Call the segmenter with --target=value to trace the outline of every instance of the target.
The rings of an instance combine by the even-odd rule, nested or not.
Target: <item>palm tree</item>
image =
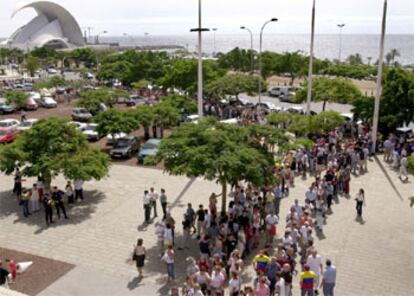
[[[348,56],[347,60],[349,64],[354,65],[359,65],[363,64],[363,60],[361,55],[358,53],[356,53],[356,54]]]
[[[385,57],[387,66],[391,66],[389,65],[394,64],[395,67],[396,65],[396,61],[394,60],[398,57],[400,57],[400,53],[396,48],[392,49],[387,53]]]

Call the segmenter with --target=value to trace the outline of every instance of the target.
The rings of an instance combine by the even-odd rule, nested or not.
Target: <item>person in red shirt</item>
[[[12,281],[13,280],[17,277],[17,266],[15,261],[10,259],[6,259],[6,262],[7,264],[12,277]]]

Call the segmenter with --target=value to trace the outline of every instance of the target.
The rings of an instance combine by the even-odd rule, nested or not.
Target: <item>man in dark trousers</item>
[[[60,190],[59,191],[57,187],[53,187],[52,196],[52,198],[55,204],[56,212],[57,210],[58,219],[60,219],[60,211],[61,209],[64,216],[65,219],[69,219],[68,218],[64,204],[63,199],[64,192]]]
[[[50,194],[49,193],[45,193],[42,201],[44,209],[45,209],[45,215],[46,225],[49,226],[49,224],[55,223],[53,221],[53,206],[54,202],[51,198]]]

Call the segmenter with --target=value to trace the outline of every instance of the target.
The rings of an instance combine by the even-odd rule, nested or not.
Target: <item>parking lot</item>
[[[35,118],[38,119],[43,119],[51,117],[56,117],[65,118],[71,120],[72,109],[76,104],[77,100],[73,100],[69,103],[59,103],[57,108],[48,109],[39,107],[37,110],[31,111],[26,111],[26,118],[29,119]],[[111,146],[107,145],[106,137],[102,137],[99,141],[91,142],[92,147],[109,153]],[[129,159],[113,159],[113,163],[132,166],[137,166],[138,164],[136,155],[133,155],[133,157]],[[0,120],[6,119],[10,118],[20,120],[21,118],[20,112],[16,111],[14,113],[8,114],[0,115]],[[130,135],[140,138],[142,140],[144,136],[144,132],[142,128],[131,133]],[[116,108],[126,108],[125,105],[117,105]],[[165,135],[169,135],[169,130],[165,130]]]

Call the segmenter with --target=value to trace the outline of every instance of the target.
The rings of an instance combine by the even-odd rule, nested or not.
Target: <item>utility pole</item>
[[[387,0],[384,0],[383,12],[382,23],[382,27],[380,43],[380,53],[378,65],[377,85],[376,88],[375,103],[373,119],[372,136],[373,145],[372,148],[372,153],[376,154],[376,146],[378,129],[379,115],[380,105],[380,101],[382,90],[383,63],[384,57],[384,49],[386,29],[387,7]]]

